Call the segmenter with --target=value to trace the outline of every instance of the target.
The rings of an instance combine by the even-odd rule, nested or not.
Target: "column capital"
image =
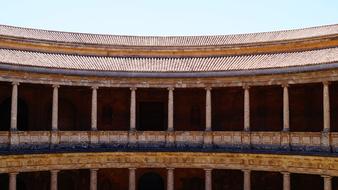
[[[136,170],[138,168],[130,167],[132,168],[127,168],[130,170]]]
[[[12,81],[12,85],[18,85],[16,86],[20,85],[20,82],[19,81]]]
[[[249,90],[250,89],[250,85],[249,84],[245,84],[245,82],[242,87],[244,90]]]
[[[168,87],[167,90],[170,91],[174,91],[176,89],[173,87]]]
[[[90,87],[92,88],[90,89],[96,90],[100,87],[98,85],[94,85]]]
[[[90,168],[91,173],[92,172],[95,172],[99,170],[98,168]]]
[[[322,81],[323,85],[328,85],[332,82],[328,81],[323,81],[323,83]]]
[[[52,84],[52,88],[59,88],[61,86],[58,84]]]
[[[214,170],[211,168],[204,168],[204,169],[206,172]]]
[[[9,175],[15,175],[19,174],[19,172],[9,172]]]
[[[131,92],[132,91],[136,91],[138,89],[135,87],[130,87]]]
[[[165,168],[168,170],[175,170],[175,168],[169,167],[170,168]]]
[[[284,88],[288,88],[289,87],[289,83],[288,82],[284,82],[280,85]]]
[[[208,86],[206,87],[205,88],[206,91],[211,91],[212,89],[212,87],[210,86]]]
[[[242,172],[246,173],[250,173],[252,171],[248,169],[242,169]]]
[[[50,173],[57,173],[61,170],[50,170]]]
[[[331,179],[333,177],[329,175],[324,175],[326,174],[320,176],[327,179]]]
[[[282,173],[280,174],[286,175],[290,175],[290,172],[284,171],[283,171],[279,173]]]

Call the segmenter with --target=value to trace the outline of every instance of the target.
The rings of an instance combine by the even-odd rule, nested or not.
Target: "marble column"
[[[171,131],[175,130],[174,129],[173,121],[174,113],[174,99],[173,94],[174,88],[170,87],[169,89],[168,87],[168,129],[166,130]]]
[[[12,131],[16,131],[17,129],[17,117],[18,101],[18,87],[19,83],[17,82],[13,82],[12,85],[12,91],[11,108],[11,121],[10,130]]]
[[[174,190],[174,168],[167,168],[167,190]]]
[[[129,190],[136,190],[136,186],[135,179],[136,168],[129,168]]]
[[[98,87],[97,86],[93,86],[92,89],[92,98],[91,115],[91,129],[92,131],[96,131],[97,129],[97,91]]]
[[[52,111],[52,131],[57,131],[58,129],[58,91],[59,85],[54,85],[52,86],[53,88],[53,94]]]
[[[60,171],[56,170],[51,170],[50,173],[50,190],[58,190],[58,172]]]
[[[251,171],[249,170],[243,170],[244,178],[244,186],[243,184],[244,190],[250,190],[251,188],[251,178],[250,180],[251,176]]]
[[[205,169],[205,190],[212,190],[212,169]]]
[[[135,131],[136,129],[136,88],[130,88],[131,92],[130,109],[130,129],[131,131]]]
[[[208,87],[206,89],[206,126],[205,130],[207,131],[211,131],[212,118],[211,107],[212,106],[211,103],[211,89],[212,88]]]
[[[290,190],[290,173],[288,172],[282,172],[283,176],[283,190]]]
[[[283,89],[283,130],[284,132],[288,132],[290,130],[289,123],[289,99],[288,84],[284,84],[282,85]]]
[[[17,182],[16,181],[16,177],[18,173],[12,172],[13,173],[9,173],[9,190],[16,190],[16,186]]]
[[[97,190],[97,173],[98,169],[90,169],[90,190]]]
[[[331,150],[330,145],[330,123],[330,109],[329,90],[329,82],[325,81],[324,83],[323,81],[323,128],[321,138],[321,143],[322,149],[323,151],[327,151],[329,152]]]
[[[323,124],[324,124],[323,128],[323,132],[329,132],[330,130],[330,107],[329,90],[329,82],[323,82]]]
[[[244,91],[244,131],[250,131],[250,99],[249,90],[249,86],[246,85],[243,87]]]
[[[332,177],[330,176],[325,176],[327,175],[323,176],[322,176],[324,180],[324,190],[332,190]]]

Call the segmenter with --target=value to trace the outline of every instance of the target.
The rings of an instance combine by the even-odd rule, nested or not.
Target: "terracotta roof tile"
[[[4,49],[0,49],[0,64],[8,64],[20,66],[28,66],[50,68],[84,70],[103,71],[132,72],[194,72],[217,71],[230,71],[243,70],[262,69],[281,68],[322,64],[338,62],[338,46],[337,48],[333,48],[300,52],[287,53],[267,54],[246,55],[238,56],[213,57],[195,58],[137,58],[115,57],[105,57],[85,56],[58,54],[42,53]]]
[[[242,44],[262,42],[271,42],[306,38],[329,35],[338,34],[338,24],[331,25],[308,28],[291,30],[244,34],[226,35],[204,36],[132,36],[110,35],[97,34],[77,33],[53,31],[17,27],[2,25],[0,25],[0,35],[4,36],[19,37],[38,40],[44,40],[56,42],[77,43],[122,46],[181,46],[185,47],[190,46],[204,46],[223,45]]]

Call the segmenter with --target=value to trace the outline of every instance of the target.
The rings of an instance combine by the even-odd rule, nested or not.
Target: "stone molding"
[[[279,155],[261,154],[231,153],[210,153],[174,152],[95,152],[93,153],[62,153],[48,154],[14,155],[6,155],[0,156],[0,173],[39,171],[54,170],[104,168],[194,168],[225,169],[271,171],[325,175],[330,176],[338,176],[338,157],[318,156]]]

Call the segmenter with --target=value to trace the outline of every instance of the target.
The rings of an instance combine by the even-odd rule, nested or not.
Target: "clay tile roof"
[[[99,71],[122,72],[149,72],[162,73],[189,72],[194,73],[198,72],[237,71],[246,71],[268,69],[277,69],[284,68],[316,65],[320,65],[324,66],[330,63],[338,63],[338,47],[332,48],[308,51],[287,53],[265,54],[233,56],[215,57],[191,58],[139,58],[117,57],[106,57],[84,56],[45,53],[22,51],[18,50],[0,49],[0,66],[8,65],[21,66],[25,66],[37,68],[64,69],[77,70]]]
[[[131,36],[109,35],[65,32],[53,31],[15,27],[12,26],[0,25],[0,36],[4,36],[24,38],[34,40],[39,40],[57,42],[91,44],[103,45],[126,46],[178,46],[186,47],[189,46],[216,46],[238,44],[256,43],[265,42],[272,42],[290,40],[300,39],[323,36],[338,34],[338,24],[331,25],[300,29],[269,32],[245,34],[227,35],[205,36]]]

